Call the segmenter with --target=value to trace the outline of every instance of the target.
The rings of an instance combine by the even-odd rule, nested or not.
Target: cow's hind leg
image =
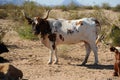
[[[95,43],[91,43],[93,44],[90,44],[90,46],[93,51],[95,59],[94,65],[97,65],[98,63],[98,52],[97,47]]]
[[[83,65],[85,65],[86,64],[90,54],[91,50],[90,45],[89,44],[85,42],[86,54],[85,58],[82,64]]]

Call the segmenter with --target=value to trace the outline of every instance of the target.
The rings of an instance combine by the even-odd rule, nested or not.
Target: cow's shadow
[[[2,57],[0,57],[0,63],[6,63],[10,61]]]
[[[79,64],[70,64],[74,66],[79,66],[86,67],[90,69],[106,69],[110,70],[114,69],[114,66],[112,65],[106,65],[100,64],[96,65],[90,64],[83,65]]]

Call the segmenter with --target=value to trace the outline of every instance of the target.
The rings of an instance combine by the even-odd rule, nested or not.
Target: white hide
[[[82,41],[85,43],[86,53],[85,59],[82,64],[84,64],[82,65],[86,64],[91,51],[92,50],[94,54],[95,58],[95,60],[94,64],[97,64],[98,62],[98,60],[97,47],[95,43],[97,36],[97,24],[95,23],[95,19],[93,18],[81,18],[83,19],[73,20],[48,20],[48,21],[52,30],[52,33],[56,33],[57,34],[57,38],[55,43],[56,45],[61,44],[69,44],[78,43]],[[56,64],[58,60],[57,55],[57,49],[55,49],[55,51],[53,51],[53,49],[51,48],[51,44],[54,44],[48,40],[46,36],[46,39],[42,40],[43,44],[45,44],[45,46],[51,49],[51,52],[49,60],[49,62],[47,63],[51,64],[52,62],[52,57],[53,53],[55,52],[55,62]],[[61,36],[65,39],[63,40],[62,41],[59,37],[59,35],[63,35]],[[73,31],[70,33],[68,33],[68,29],[69,30]],[[80,22],[80,20],[82,24],[76,24],[78,23]]]
[[[77,43],[81,41],[85,41],[88,42],[92,41],[94,42],[96,40],[97,36],[96,32],[97,34],[96,28],[97,28],[95,23],[96,22],[91,19],[93,18],[82,18],[84,19],[74,20],[57,20],[49,21],[50,25],[52,29],[52,33],[55,33],[60,34],[64,37],[64,41],[62,41],[58,40],[61,42],[56,41],[59,42],[56,44],[62,44],[60,43],[66,44]],[[72,32],[74,33],[70,34],[67,33],[68,29],[74,31]],[[78,25],[75,24],[79,22],[80,21],[81,21],[83,25],[80,24]]]

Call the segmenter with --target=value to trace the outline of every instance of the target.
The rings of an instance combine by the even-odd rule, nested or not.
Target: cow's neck
[[[42,26],[40,26],[41,34],[41,38],[43,38],[44,39],[47,34],[51,34],[51,29],[48,21],[47,20],[45,21],[44,22]]]

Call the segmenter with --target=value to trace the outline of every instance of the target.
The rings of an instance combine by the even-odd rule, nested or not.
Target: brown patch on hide
[[[81,25],[83,25],[83,22],[81,21],[77,22],[76,21],[76,26]]]
[[[69,29],[67,29],[67,34],[73,34],[75,32],[73,30]]]
[[[52,48],[55,50],[56,46],[55,44],[56,38],[56,34],[54,33],[52,34],[51,34],[48,36],[49,40],[53,42]]]
[[[60,33],[59,37],[63,42],[64,40],[64,38]]]

